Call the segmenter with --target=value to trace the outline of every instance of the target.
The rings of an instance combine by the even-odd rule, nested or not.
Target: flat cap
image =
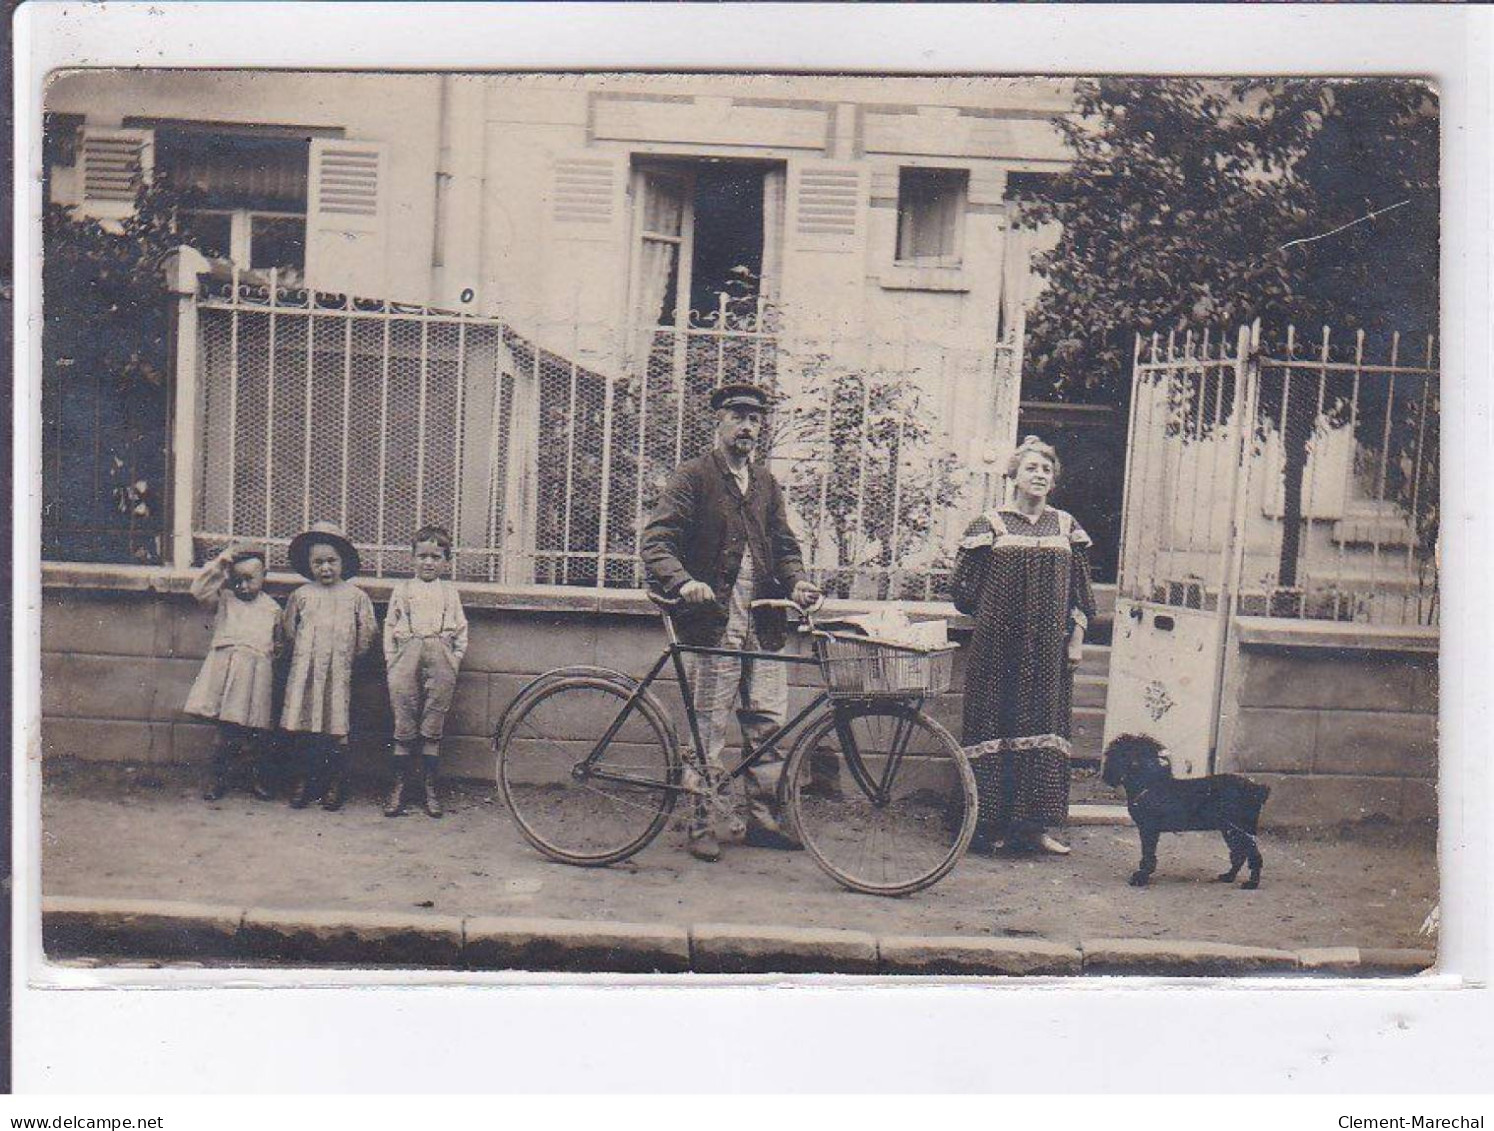
[[[713,410],[728,408],[748,408],[766,412],[771,404],[767,391],[755,385],[744,383],[722,385],[711,394],[710,405]]]

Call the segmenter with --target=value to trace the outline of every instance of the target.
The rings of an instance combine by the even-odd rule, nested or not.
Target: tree
[[[1058,123],[1076,158],[1046,196],[1025,195],[1021,223],[1062,225],[1058,245],[1034,264],[1047,283],[1027,323],[1028,395],[1125,406],[1128,398],[1133,335],[1262,323],[1267,350],[1282,350],[1285,327],[1332,325],[1341,348],[1351,348],[1358,330],[1380,343],[1397,329],[1423,341],[1436,330],[1439,185],[1436,97],[1425,84],[1412,81],[1105,79],[1080,86],[1076,114]],[[1263,382],[1257,423],[1282,432],[1286,512],[1278,584],[1295,586],[1303,474],[1318,413],[1315,397],[1290,396],[1283,382]],[[1402,458],[1426,414],[1374,405],[1372,391],[1361,410],[1389,412]],[[1331,420],[1342,417],[1346,405],[1330,397],[1322,412]]]
[[[871,565],[878,570],[876,600],[904,596],[892,588],[895,566],[917,560],[917,570],[935,572],[942,564],[931,541],[937,517],[959,502],[962,490],[955,456],[921,400],[919,387],[909,373],[842,366],[821,353],[802,360],[792,394],[778,410],[772,441],[773,452],[790,462],[787,492],[794,509],[805,518],[807,549],[814,550],[819,540],[827,535],[833,546],[837,575],[826,579],[827,590],[845,597],[858,570]]]
[[[168,346],[172,314],[163,285],[162,266],[165,256],[181,242],[175,218],[184,199],[161,179],[139,190],[134,215],[110,224],[76,216],[72,209],[50,205],[44,215],[43,313],[44,421],[50,448],[44,466],[44,552],[81,560],[160,561],[160,482],[165,473]]]

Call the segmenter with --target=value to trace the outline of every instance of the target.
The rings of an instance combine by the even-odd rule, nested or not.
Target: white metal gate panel
[[[1438,373],[1433,339],[1407,364],[1398,334],[1389,335],[1383,360],[1369,357],[1364,331],[1335,342],[1328,328],[1306,349],[1291,326],[1271,350],[1262,349],[1259,324],[1222,343],[1188,337],[1136,342],[1116,618],[1107,703],[1106,742],[1125,732],[1148,732],[1169,747],[1178,774],[1210,773],[1217,735],[1228,631],[1233,618],[1243,616],[1432,628],[1438,623]]]
[[[1245,450],[1243,421],[1250,419],[1251,332],[1242,330],[1235,342],[1169,338],[1164,351],[1155,336],[1144,361],[1138,338],[1133,375],[1120,571],[1106,709],[1105,742],[1123,733],[1148,733],[1167,746],[1179,777],[1210,773],[1237,546],[1238,490]]]

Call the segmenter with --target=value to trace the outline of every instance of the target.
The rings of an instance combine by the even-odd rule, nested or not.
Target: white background
[[[1490,395],[1488,293],[1490,12],[1453,6],[987,7],[391,5],[28,5],[16,22],[17,65],[16,718],[15,1088],[19,1091],[142,1093],[222,1091],[784,1091],[1464,1091],[1482,1087],[1494,1059],[1489,944],[1491,813],[1488,596]],[[1413,984],[1290,984],[1022,983],[1011,986],[807,983],[772,985],[451,985],[291,988],[298,976],[266,974],[279,988],[222,987],[219,974],[181,979],[197,988],[118,989],[130,976],[71,971],[72,989],[40,989],[37,851],[38,519],[39,337],[24,330],[38,309],[40,94],[45,73],[63,65],[218,66],[420,69],[703,69],[1038,74],[1131,73],[1413,75],[1435,79],[1442,93],[1444,134],[1443,669],[1441,866],[1443,883],[1442,975]],[[1310,1126],[1335,1127],[1337,1114],[1382,1115],[1428,1108],[1357,1103],[1296,1108]],[[358,1108],[358,1122],[411,1123],[415,1111]],[[36,1115],[104,1114],[91,1104],[30,1103]],[[692,1123],[731,1123],[719,1101],[693,1111]],[[1249,1109],[1215,1103],[1209,1121],[1229,1127]],[[342,1122],[351,1112],[310,1105],[301,1118]],[[237,1127],[254,1110],[211,1108]],[[494,1105],[479,1118],[500,1123],[514,1114]],[[768,1106],[758,1117],[779,1123],[786,1112]]]

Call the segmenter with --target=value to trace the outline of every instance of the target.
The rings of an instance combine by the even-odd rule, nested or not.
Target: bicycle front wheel
[[[600,676],[570,676],[532,686],[511,709],[496,742],[499,751],[497,776],[502,795],[524,838],[548,857],[571,865],[602,866],[628,858],[648,844],[664,828],[677,796],[681,774],[678,752],[658,705],[648,696],[639,699],[624,718],[623,711],[636,684]],[[615,730],[599,753],[592,757],[600,740],[613,725]]]
[[[788,812],[808,852],[827,873],[847,888],[864,893],[894,896],[920,891],[944,877],[964,853],[974,832],[977,810],[975,779],[964,752],[946,729],[909,702],[869,700],[833,703],[830,711],[806,731],[796,745],[785,770]]]

